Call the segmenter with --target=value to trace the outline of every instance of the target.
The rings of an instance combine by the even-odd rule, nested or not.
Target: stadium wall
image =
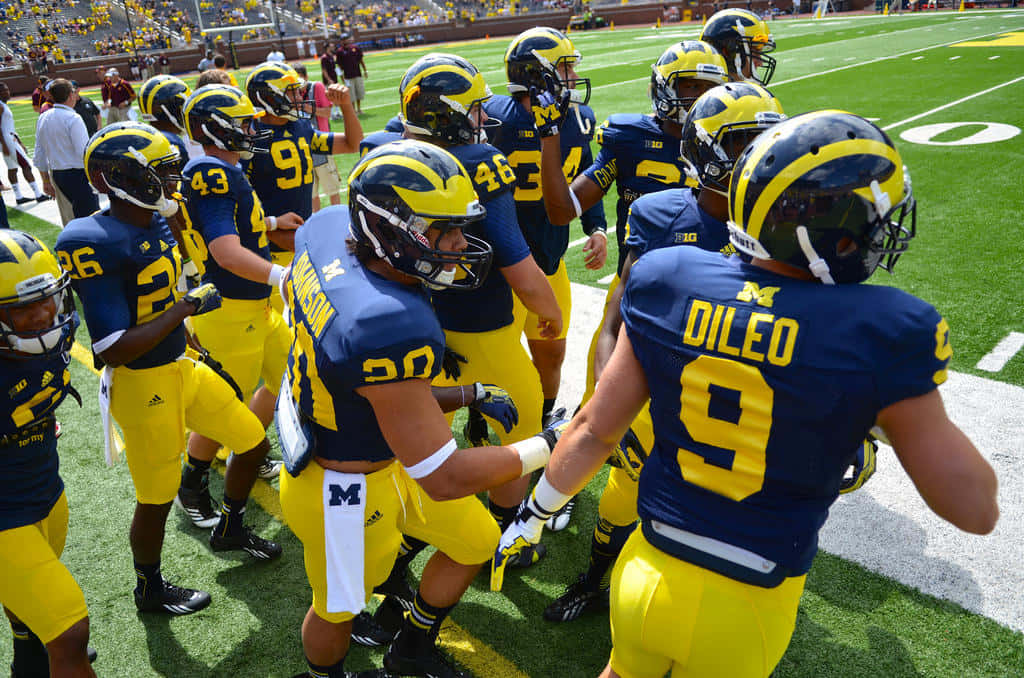
[[[572,16],[568,10],[530,14],[514,17],[486,18],[470,23],[448,22],[418,26],[403,26],[381,29],[352,31],[355,42],[381,42],[406,34],[422,35],[425,43],[433,43],[515,35],[533,26],[548,26],[565,30]],[[129,76],[128,53],[100,57],[49,67],[49,76],[77,80],[82,87],[100,84],[103,72],[110,67],[117,67],[123,77]],[[308,58],[307,54],[299,55],[296,46],[297,39],[323,41],[322,33],[299,36],[287,36],[282,40],[267,40],[235,42],[234,49],[239,67],[263,62],[269,52],[283,45],[286,59]],[[654,24],[670,4],[656,3],[617,5],[595,8],[595,14],[618,26]],[[747,8],[760,14],[767,9],[770,0],[731,0],[727,2],[701,2],[697,0],[683,0],[672,5],[692,12],[694,26],[704,17],[726,7]],[[168,51],[172,74],[195,71],[207,48],[201,44]],[[37,81],[26,63],[22,69],[0,70],[0,81],[6,82],[14,95],[28,94],[35,88]],[[838,10],[861,10],[873,4],[873,0],[832,0]],[[219,41],[216,48],[231,60],[229,45]],[[806,13],[815,0],[802,0]],[[785,10],[792,4],[781,2],[776,4]]]

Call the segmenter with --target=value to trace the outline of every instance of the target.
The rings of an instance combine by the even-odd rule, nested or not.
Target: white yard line
[[[1024,75],[1000,84],[964,97],[954,101],[886,126],[881,129],[888,130],[925,117],[930,115],[991,92],[1024,80]]]
[[[975,365],[976,369],[992,372],[999,372],[1013,356],[1017,354],[1024,346],[1024,333],[1016,332],[1011,332],[1005,337],[987,354]]]

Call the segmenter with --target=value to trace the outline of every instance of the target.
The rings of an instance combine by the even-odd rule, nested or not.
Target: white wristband
[[[574,192],[570,188],[569,192],[570,198],[575,210],[576,217],[580,217],[582,213],[582,209],[578,199]]]
[[[474,399],[472,403],[469,404],[473,405],[482,401],[487,395],[486,390],[481,382],[474,382],[473,386],[474,390]]]
[[[428,476],[439,468],[457,449],[457,445],[454,439],[450,439],[446,444],[430,455],[412,466],[406,467],[406,471],[411,478],[418,479]]]
[[[510,444],[509,446],[516,450],[520,457],[523,469],[521,475],[521,477],[545,466],[550,458],[550,450],[546,441],[541,436],[532,436],[532,437],[516,442]]]
[[[267,280],[267,284],[275,287],[279,286],[280,281],[284,273],[285,268],[277,264],[272,264]]]
[[[276,216],[268,216],[266,217],[268,224],[267,230],[272,231],[277,230],[277,220]]]
[[[548,480],[545,473],[541,477],[534,488],[533,495],[534,502],[545,512],[554,513],[563,507],[573,497],[557,490]]]

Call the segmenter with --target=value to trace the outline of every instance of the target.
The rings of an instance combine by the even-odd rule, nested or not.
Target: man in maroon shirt
[[[129,82],[120,79],[118,69],[112,68],[106,72],[106,78],[101,88],[101,95],[104,105],[108,110],[106,124],[130,120],[128,114],[132,101],[137,97]]]
[[[325,88],[332,84],[337,83],[337,78],[335,60],[330,43],[325,41],[322,47],[322,52],[319,58],[321,67],[322,80]],[[330,120],[342,120],[342,115],[340,109],[336,106],[331,106]]]
[[[341,36],[341,42],[335,54],[335,60],[342,73],[346,84],[349,88],[352,98],[355,102],[357,114],[361,114],[361,102],[365,94],[364,78],[368,77],[361,49],[351,41],[350,35],[346,33]]]
[[[32,106],[34,111],[38,114],[42,114],[41,106],[48,100],[46,95],[45,88],[48,81],[48,76],[39,76],[37,86],[32,93]]]

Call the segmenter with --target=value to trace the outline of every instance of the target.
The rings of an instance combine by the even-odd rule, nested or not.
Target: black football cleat
[[[394,640],[397,630],[388,631],[379,624],[370,613],[364,610],[354,618],[351,634],[352,641],[359,645],[366,647],[384,647]]]
[[[543,417],[542,423],[542,427],[546,429],[559,420],[566,419],[566,415],[567,411],[565,407],[561,407],[553,410]]]
[[[403,626],[389,648],[383,660],[384,668],[390,673],[402,676],[418,676],[428,678],[471,678],[470,674],[460,670],[437,648],[433,639],[424,633],[413,632],[408,626]]]
[[[150,594],[143,596],[139,589],[135,588],[134,597],[137,609],[142,612],[158,612],[178,616],[191,614],[206,608],[211,602],[210,594],[204,591],[179,587],[163,580],[160,587]]]
[[[547,621],[560,622],[566,622],[575,620],[585,612],[607,610],[609,606],[609,589],[590,583],[582,572],[575,582],[569,586],[563,594],[552,602],[545,610],[543,616]]]
[[[205,529],[213,528],[219,523],[220,513],[214,509],[208,485],[209,481],[208,476],[204,474],[199,489],[190,489],[181,484],[173,503],[187,515],[195,527]]]
[[[218,530],[214,529],[211,533],[209,540],[212,551],[219,552],[237,550],[244,551],[254,558],[262,560],[271,560],[280,556],[283,551],[282,547],[275,542],[261,538],[254,533],[251,528],[244,526],[236,533],[224,535],[218,534]]]
[[[53,197],[45,194],[41,195],[35,199],[39,203],[48,201],[53,199]]]

